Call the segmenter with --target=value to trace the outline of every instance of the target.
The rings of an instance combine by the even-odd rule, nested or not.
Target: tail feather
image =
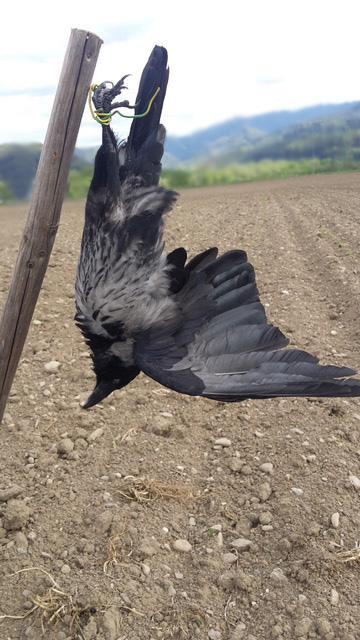
[[[142,118],[135,118],[132,123],[126,146],[126,164],[128,173],[141,176],[146,186],[158,184],[161,170],[161,161],[164,149],[165,129],[160,123],[162,109],[167,87],[169,72],[167,65],[168,58],[166,48],[159,46],[155,46],[143,71],[140,82],[136,103],[135,116],[145,113],[151,100],[157,91],[159,91],[152,103],[148,114]]]

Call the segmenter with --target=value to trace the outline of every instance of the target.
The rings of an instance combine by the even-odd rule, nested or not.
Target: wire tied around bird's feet
[[[98,85],[93,84],[89,86],[88,97],[88,102],[90,111],[93,118],[95,120],[102,125],[110,125],[113,115],[117,114],[123,118],[138,119],[147,116],[151,108],[153,103],[157,96],[160,92],[160,87],[158,87],[153,95],[150,99],[147,107],[145,111],[141,114],[137,114],[131,115],[122,113],[117,109],[113,110],[109,112],[105,112],[94,109],[92,102],[92,97]]]

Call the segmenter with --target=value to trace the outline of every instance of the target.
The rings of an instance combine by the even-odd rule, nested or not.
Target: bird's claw
[[[112,109],[117,108],[120,106],[127,106],[131,108],[127,100],[122,103],[118,103],[112,104],[113,100],[119,95],[121,94],[122,90],[127,88],[124,84],[125,79],[131,74],[127,74],[120,79],[115,85],[108,81],[103,82],[95,88],[92,99],[97,112],[110,113]]]

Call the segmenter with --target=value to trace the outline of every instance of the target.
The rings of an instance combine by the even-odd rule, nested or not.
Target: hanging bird
[[[102,144],[96,155],[94,173],[86,203],[85,220],[76,283],[76,320],[90,349],[96,381],[94,390],[83,404],[84,408],[92,407],[114,391],[127,385],[142,371],[163,385],[181,393],[229,402],[283,396],[360,396],[360,380],[347,378],[355,373],[351,368],[320,365],[317,358],[302,350],[287,348],[288,340],[279,329],[269,323],[259,297],[254,270],[244,250],[233,250],[219,256],[216,248],[210,248],[188,262],[186,250],[181,247],[167,254],[164,249],[163,232],[165,215],[169,212],[177,196],[175,192],[158,186],[166,131],[159,122],[168,81],[167,50],[156,45],[143,71],[128,140],[119,145],[110,126],[110,119],[102,125]],[[123,79],[111,89],[105,82],[95,90],[93,101],[100,123],[116,107],[129,106],[128,102],[113,103],[124,87]]]

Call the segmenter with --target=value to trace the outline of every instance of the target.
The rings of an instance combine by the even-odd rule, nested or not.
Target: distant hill
[[[164,160],[164,169],[185,169],[200,165],[212,167],[222,167],[232,164],[258,162],[264,160],[299,160],[311,158],[351,160],[360,161],[360,102],[319,105],[292,111],[281,111],[249,117],[238,117],[183,137],[167,136]],[[41,144],[0,144],[0,183],[6,186],[17,199],[29,197],[41,151]],[[80,170],[82,181],[87,184],[89,171],[85,170],[94,160],[97,148],[76,148],[72,162],[72,169]]]
[[[353,107],[330,117],[318,119],[305,123],[300,123],[277,132],[263,137],[249,145],[239,145],[204,159],[204,163],[216,166],[224,166],[234,163],[240,163],[257,162],[265,159],[274,160],[297,160],[310,158],[360,161],[360,103],[356,103]]]
[[[297,110],[272,112],[250,117],[238,117],[182,137],[167,136],[165,165],[167,169],[194,164],[216,158],[222,154],[233,154],[236,158],[240,149],[258,145],[269,136],[283,130],[287,130],[294,126],[320,120],[324,121],[345,112],[360,108],[360,103],[356,102],[349,103],[317,105]]]

